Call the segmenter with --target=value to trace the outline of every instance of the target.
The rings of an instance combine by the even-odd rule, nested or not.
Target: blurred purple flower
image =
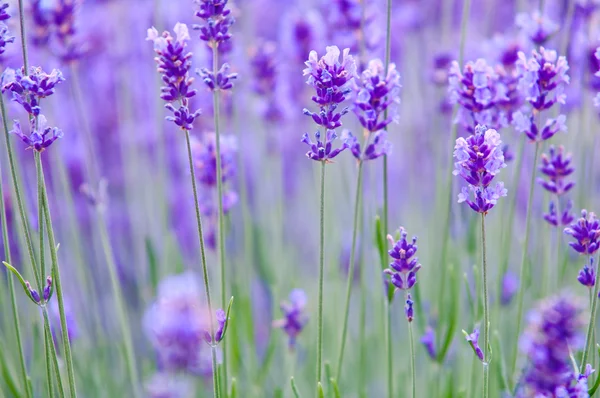
[[[191,142],[194,164],[197,179],[204,185],[211,187],[217,187],[216,144],[216,135],[213,133],[203,133],[199,139],[194,137]],[[230,181],[236,174],[237,139],[233,136],[224,134],[220,136],[221,174],[221,178],[223,183]]]
[[[60,314],[57,300],[51,300],[49,303],[49,311],[52,335],[56,345],[59,345],[59,341],[62,342],[60,335],[61,331]],[[71,342],[79,337],[79,326],[75,317],[75,313],[72,308],[69,301],[65,301],[64,306],[67,328],[68,337]]]
[[[365,138],[366,142],[365,143],[366,147],[363,153],[358,139],[348,131],[344,130],[342,133],[342,138],[347,144],[352,154],[357,160],[362,161],[372,160],[382,156],[391,154],[392,144],[385,138],[387,134],[385,130],[381,130],[374,133],[367,134]]]
[[[569,358],[571,350],[575,351],[581,348],[584,341],[581,329],[585,324],[581,303],[573,297],[559,296],[548,299],[540,304],[528,317],[529,323],[522,336],[519,344],[521,351],[527,355],[529,362],[523,377],[523,388],[517,393],[517,397],[545,396],[578,397],[583,396],[573,394],[580,389],[587,394],[587,378],[581,378],[572,371]],[[583,390],[580,382],[585,385]]]
[[[283,116],[276,90],[277,88],[277,77],[279,61],[277,47],[276,43],[271,41],[264,41],[252,49],[251,58],[251,65],[253,72],[253,90],[265,100],[265,108],[263,112],[263,117],[267,120],[273,122],[280,120]]]
[[[515,22],[516,26],[536,45],[539,46],[544,45],[552,35],[556,33],[559,29],[559,25],[555,23],[545,16],[542,16],[538,9],[532,13],[520,13],[516,15]]]
[[[577,279],[582,285],[590,288],[594,286],[596,280],[594,264],[594,258],[590,256],[589,261],[589,265],[586,263],[582,269],[579,272]]]
[[[184,375],[173,373],[159,372],[154,374],[150,380],[144,384],[149,398],[191,398],[194,394],[194,382]]]
[[[205,21],[203,25],[194,25],[193,28],[200,31],[200,39],[206,42],[212,48],[217,48],[229,40],[233,35],[228,31],[235,21],[232,15],[230,9],[226,9],[228,0],[195,0],[195,3],[199,5],[199,9],[194,15]]]
[[[297,336],[301,332],[308,321],[308,317],[303,313],[306,305],[307,299],[305,292],[300,289],[293,289],[289,296],[289,301],[283,302],[280,307],[284,315],[284,318],[273,322],[273,327],[281,328],[289,337],[289,348],[294,350]]]
[[[465,138],[459,137],[456,141],[454,156],[456,160],[453,174],[461,177],[468,183],[468,187],[463,187],[458,197],[458,203],[466,202],[474,211],[481,213],[487,213],[497,202],[500,197],[505,196],[507,192],[502,182],[497,182],[494,188],[490,186],[495,175],[506,165],[499,135],[495,129],[489,129],[485,126],[478,125],[475,129],[475,134]],[[471,201],[469,192],[474,192],[475,200]]]
[[[38,116],[41,110],[39,104],[42,98],[46,98],[54,93],[56,85],[60,84],[65,80],[59,69],[53,69],[50,74],[45,73],[41,67],[30,67],[29,75],[25,75],[24,68],[16,69],[7,68],[2,75],[2,93],[8,91],[12,92],[13,100],[21,105],[29,115]]]
[[[572,200],[568,200],[566,206],[562,211],[562,215],[560,217],[560,225],[563,226],[569,225],[573,221],[574,217],[571,211],[573,206]],[[550,224],[554,226],[558,226],[559,222],[556,208],[554,201],[550,201],[549,208],[549,212],[543,214],[543,218]]]
[[[47,127],[47,121],[44,115],[40,115],[36,118],[32,118],[30,121],[30,134],[26,134],[23,132],[19,120],[14,120],[13,129],[9,132],[17,136],[28,146],[27,149],[32,149],[38,152],[42,152],[58,139],[63,136],[63,132],[56,127]]]
[[[422,336],[420,341],[424,345],[426,350],[428,354],[431,359],[437,359],[437,353],[435,345],[436,335],[434,329],[428,326],[426,330],[424,335]]]
[[[0,23],[0,55],[4,54],[6,46],[8,43],[12,43],[15,41],[15,37],[9,34],[9,31],[7,26],[2,23]]]
[[[484,362],[484,356],[483,352],[479,346],[478,343],[480,332],[478,328],[474,328],[473,333],[469,334],[467,334],[463,329],[463,333],[465,334],[466,339],[469,343],[474,352],[480,361]]]
[[[35,46],[46,46],[50,40],[51,22],[52,16],[51,10],[48,6],[47,2],[42,0],[31,0],[29,12],[32,18],[32,24],[33,28],[32,41]]]
[[[581,217],[568,227],[564,229],[564,233],[572,236],[575,240],[574,242],[570,242],[569,245],[577,252],[581,254],[592,255],[599,249],[600,227],[600,222],[592,211],[588,213],[585,209],[581,211]]]
[[[507,271],[504,275],[502,281],[502,285],[501,292],[500,301],[503,306],[509,305],[512,299],[518,290],[520,286],[520,282],[518,277],[514,273]]]
[[[413,237],[411,244],[407,240],[407,232],[403,227],[399,227],[400,239],[394,243],[392,236],[388,234],[388,239],[392,245],[392,249],[388,251],[389,256],[393,259],[388,268],[384,270],[384,274],[390,275],[390,280],[397,290],[408,290],[412,288],[416,282],[416,275],[421,267],[417,257],[413,257],[416,253],[418,248],[416,243],[418,238]]]
[[[538,182],[548,191],[559,196],[568,192],[575,184],[573,181],[565,181],[566,177],[573,173],[574,169],[571,164],[571,153],[564,155],[564,147],[560,146],[557,148],[550,146],[548,154],[542,154],[539,169],[541,173],[548,177],[548,181],[539,177]]]

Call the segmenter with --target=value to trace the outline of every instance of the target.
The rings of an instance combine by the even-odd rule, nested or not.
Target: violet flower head
[[[578,219],[568,227],[564,229],[564,233],[572,236],[575,241],[568,243],[577,253],[588,255],[592,255],[599,249],[600,227],[600,222],[593,212],[588,213],[585,209],[581,211],[581,218]]]
[[[9,31],[7,26],[2,23],[0,23],[0,55],[2,55],[5,51],[6,46],[8,43],[12,43],[15,41],[15,37],[9,34]]]
[[[235,21],[231,14],[231,10],[226,8],[229,0],[197,0],[195,1],[199,6],[199,10],[194,14],[205,22],[203,25],[193,25],[194,30],[199,30],[200,34],[199,38],[207,43],[211,48],[217,48],[222,44],[230,40],[232,36],[229,30]]]
[[[518,277],[514,273],[507,271],[503,277],[502,282],[500,301],[503,306],[509,305],[512,299],[517,292],[520,286],[520,282]]]
[[[435,344],[436,339],[436,335],[434,329],[428,326],[425,332],[425,334],[421,337],[420,341],[424,346],[428,354],[431,359],[437,359],[437,352]]]
[[[469,187],[463,187],[458,197],[458,203],[466,202],[474,211],[485,214],[496,204],[498,199],[508,193],[502,182],[497,182],[495,186],[490,186],[494,177],[506,165],[499,135],[495,129],[489,129],[485,126],[477,125],[474,134],[466,138],[459,137],[456,141],[454,156],[456,161],[453,174],[462,177],[467,183]],[[475,198],[472,202],[470,198],[473,191]]]
[[[594,258],[590,257],[588,266],[587,262],[579,272],[577,279],[582,285],[591,288],[595,285],[596,275],[595,277]]]
[[[413,237],[411,243],[407,239],[407,232],[403,227],[399,227],[400,239],[394,242],[390,234],[387,237],[393,247],[387,252],[393,260],[388,269],[384,269],[384,274],[390,275],[390,280],[397,290],[409,290],[416,284],[416,275],[421,267],[417,257],[413,256],[417,253],[417,238]]]
[[[205,186],[216,187],[218,182],[217,180],[216,151],[216,135],[213,133],[203,133],[200,139],[193,137],[191,145],[193,154],[194,164],[197,179]],[[221,174],[221,178],[223,183],[230,181],[235,175],[237,170],[236,166],[237,144],[236,137],[224,134],[220,136]]]
[[[521,30],[535,45],[540,46],[545,44],[551,36],[559,30],[559,25],[552,21],[548,17],[541,15],[538,9],[532,13],[519,13],[515,19],[515,23]]]
[[[353,90],[355,94],[353,110],[364,129],[372,133],[386,128],[394,119],[393,113],[394,113],[396,106],[400,101],[400,76],[396,69],[395,64],[391,63],[386,72],[381,60],[378,59],[369,61],[367,68],[362,72],[360,79],[354,79]],[[393,115],[384,118],[384,113],[386,110]]]
[[[354,59],[349,53],[349,49],[344,49],[341,62],[340,59],[340,50],[335,46],[326,47],[326,54],[319,59],[317,55],[316,51],[310,51],[309,58],[305,63],[306,67],[303,71],[303,76],[308,76],[307,83],[316,90],[316,94],[311,98],[319,107],[319,113],[312,112],[305,108],[303,112],[306,116],[311,116],[313,120],[318,126],[322,126],[328,130],[332,130],[342,126],[341,117],[348,112],[348,107],[337,112],[337,107],[345,100],[347,95],[351,92],[350,84],[356,73],[356,65]]]
[[[594,106],[599,107],[600,107],[600,92],[599,92],[594,99]],[[600,47],[598,47],[595,52],[594,55],[596,59],[598,64],[600,64]],[[595,72],[595,76],[598,77],[600,77],[600,67],[599,70]]]
[[[321,139],[321,134],[318,130],[315,134],[315,142],[312,141],[307,132],[303,136],[301,142],[307,144],[310,148],[306,155],[310,159],[318,161],[329,163],[333,161],[331,160],[341,153],[341,152],[349,147],[349,143],[345,140],[339,148],[333,149],[333,141],[338,137],[334,130],[327,130],[324,143]]]
[[[382,130],[366,135],[366,139],[364,153],[358,139],[348,131],[344,130],[342,133],[342,137],[346,142],[353,156],[359,161],[364,161],[376,159],[382,156],[391,154],[392,149],[392,145],[386,138],[387,134],[386,130]]]
[[[18,120],[14,120],[13,129],[9,132],[17,136],[27,145],[27,149],[32,149],[38,152],[42,152],[57,140],[63,136],[63,132],[56,127],[51,127],[47,126],[47,121],[44,115],[38,115],[37,120],[33,117],[30,121],[30,133],[28,134],[24,133]]]
[[[34,302],[39,304],[41,302],[41,298],[37,290],[31,287],[31,285],[29,281],[25,281],[25,285],[27,290],[30,297]]]
[[[413,306],[414,302],[410,294],[407,294],[406,300],[405,303],[405,315],[409,323],[413,321],[414,315],[414,311]]]
[[[56,86],[65,80],[59,69],[53,69],[50,74],[44,72],[41,67],[30,67],[29,75],[25,75],[23,68],[15,70],[10,68],[6,69],[2,76],[2,94],[9,90],[12,94],[13,100],[21,105],[29,115],[38,116],[41,110],[39,104],[41,99],[46,98],[54,93]]]
[[[571,395],[580,388],[579,384],[580,380],[579,375],[574,374],[569,360],[570,350],[576,351],[582,347],[584,340],[582,331],[585,321],[583,314],[583,306],[575,299],[571,297],[558,296],[545,300],[529,316],[529,322],[519,342],[521,351],[527,355],[528,362],[523,379],[523,388],[517,392],[517,397],[547,396],[566,397],[579,397],[583,395]]]
[[[478,342],[480,332],[478,328],[474,328],[473,333],[469,334],[463,330],[463,334],[464,334],[467,341],[470,345],[476,355],[481,362],[484,362],[484,355],[482,349],[479,347]]]
[[[282,303],[280,307],[284,315],[284,318],[273,322],[273,327],[281,328],[289,337],[289,347],[292,351],[295,346],[297,337],[308,321],[308,318],[304,311],[307,301],[306,293],[300,289],[293,289],[289,296],[289,300]]]
[[[202,298],[202,291],[195,274],[190,271],[182,274],[166,277],[158,286],[156,299],[146,312],[144,316],[144,329],[156,352],[159,369],[171,372],[185,371],[193,374],[204,375],[211,375],[211,360],[210,351],[205,342],[205,332],[210,324],[210,314]]]
[[[214,340],[213,338],[208,330],[205,330],[205,337],[204,335],[205,341],[209,344],[216,344],[220,342],[224,338],[224,334],[228,320],[226,312],[219,308],[216,312],[215,316],[217,323],[217,328],[214,335]]]
[[[76,17],[79,7],[79,2],[76,0],[58,0],[52,12],[52,22],[54,26],[55,37],[59,48],[58,55],[63,62],[71,62],[77,60],[83,55],[84,51],[80,44],[76,38]]]
[[[60,337],[61,332],[60,323],[60,313],[57,299],[49,302],[49,312],[51,324],[51,332],[56,345],[63,341]],[[67,333],[68,337],[71,342],[79,337],[80,333],[79,329],[79,325],[75,316],[75,312],[69,303],[69,301],[65,301],[65,314],[67,326]]]
[[[0,3],[0,21],[5,21],[11,18],[10,14],[8,14],[7,9],[9,6],[9,4],[7,3]]]
[[[35,46],[41,47],[45,46],[49,43],[51,35],[52,11],[43,0],[32,0],[30,3],[30,7],[29,12],[32,18],[32,41]]]
[[[549,208],[549,212],[543,214],[543,218],[550,224],[554,226],[564,226],[568,225],[573,221],[574,217],[572,211],[573,204],[572,200],[568,200],[566,205],[564,209],[562,209],[562,213],[559,220],[556,207],[554,201],[550,201]]]
[[[230,90],[233,86],[233,81],[237,79],[238,73],[228,73],[230,69],[229,64],[225,63],[220,67],[215,77],[215,75],[212,70],[205,68],[197,69],[196,72],[202,79],[206,86],[212,91],[218,90],[223,91]]]
[[[450,103],[460,105],[454,123],[460,123],[468,132],[473,132],[476,124],[488,125],[495,129],[500,129],[508,124],[507,116],[503,110],[498,106],[501,101],[508,101],[506,86],[500,83],[498,75],[492,67],[488,65],[484,59],[479,59],[475,62],[468,61],[461,72],[458,62],[453,61],[450,68],[448,81],[449,85],[448,91]]]
[[[545,180],[539,177],[538,182],[548,191],[556,195],[560,196],[568,192],[575,184],[573,181],[565,181],[567,177],[573,173],[574,169],[571,163],[571,154],[565,154],[563,145],[557,148],[550,146],[548,154],[542,154],[541,159],[541,164],[539,167],[540,172],[546,176],[549,180]]]
[[[266,120],[274,122],[280,120],[283,116],[279,98],[277,92],[277,86],[278,66],[279,62],[277,45],[271,41],[263,41],[253,49],[250,62],[253,73],[253,89],[255,93],[262,97],[265,103],[264,105],[263,116]]]

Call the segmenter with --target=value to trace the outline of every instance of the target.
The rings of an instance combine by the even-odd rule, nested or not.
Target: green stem
[[[210,315],[209,320],[210,332],[211,336],[214,336],[214,330],[213,313],[209,278],[206,257],[201,218],[198,197],[193,159],[190,138],[190,134],[188,130],[184,130],[186,139],[188,158],[194,201],[198,235],[200,246],[200,251],[202,267],[203,279],[207,303],[208,308]],[[216,348],[211,349],[213,380],[213,389],[214,397],[218,398],[220,395],[218,379],[217,365]]]
[[[12,312],[16,338],[19,361],[19,365],[24,386],[27,398],[31,398],[33,394],[27,382],[29,377],[27,373],[25,362],[19,317],[19,309],[14,286],[14,282],[12,273],[7,273],[7,279],[11,301]],[[0,178],[0,213],[2,234],[4,249],[4,257],[8,263],[12,264],[9,237],[8,233],[7,216],[4,198],[4,194],[2,178]],[[0,171],[0,176],[3,174]]]
[[[413,330],[413,326],[412,321],[408,321],[409,337],[410,348],[411,364],[411,376],[412,398],[416,398],[416,375],[415,354],[414,343]],[[407,295],[408,297],[408,292]]]
[[[48,340],[46,349],[50,351],[45,355],[49,355],[53,362],[48,364],[48,372],[50,372],[52,368],[55,370],[57,384],[59,393],[61,397],[66,397],[65,392],[60,371],[58,360],[58,355],[51,332],[49,319],[47,311],[47,306],[41,306],[44,320],[44,330]]]
[[[213,91],[213,105],[216,154],[215,153],[216,161],[217,191],[218,199],[218,237],[217,241],[219,260],[219,266],[221,274],[221,297],[222,307],[225,308],[227,304],[226,283],[225,254],[224,229],[223,192],[223,188],[221,162],[220,135],[219,122],[219,88],[215,87]],[[225,394],[228,390],[228,361],[227,359],[228,345],[226,341],[222,341],[223,359],[222,365],[225,388]],[[212,49],[213,57],[213,73],[216,78],[219,69],[218,58],[218,48],[215,44]]]
[[[387,398],[393,398],[393,343],[391,329],[391,303],[386,296],[385,304],[386,302],[385,315],[385,330],[387,369]]]
[[[487,398],[489,393],[489,368],[488,364],[489,360],[489,349],[490,345],[489,338],[490,321],[489,319],[487,278],[487,263],[486,246],[485,223],[485,213],[481,213],[481,226],[482,248],[482,267],[484,306],[484,344],[483,351],[484,355],[483,368],[483,394],[484,398]]]
[[[120,324],[127,370],[134,397],[141,397],[141,393],[139,389],[139,383],[137,371],[131,331],[129,325],[123,298],[123,294],[117,272],[117,267],[114,260],[114,255],[110,241],[109,234],[104,215],[101,209],[102,204],[96,205],[98,224],[101,242],[108,268],[111,286],[114,296],[117,315]]]
[[[44,333],[45,353],[46,371],[46,375],[48,391],[48,397],[53,398],[54,396],[54,386],[52,372],[53,366],[51,358],[51,351],[50,347],[52,338],[49,334],[47,329],[48,329],[47,325],[44,319]]]
[[[52,263],[53,284],[57,295],[63,344],[64,354],[67,366],[68,381],[71,398],[77,398],[75,379],[74,369],[68,332],[66,317],[64,307],[64,300],[58,260],[57,253],[57,248],[53,229],[49,203],[47,193],[43,168],[40,155],[36,159],[37,167],[39,167],[42,181],[42,190],[45,220],[50,248]]]
[[[45,267],[45,254],[44,243],[43,208],[43,191],[42,182],[41,171],[38,166],[41,162],[40,153],[34,150],[34,156],[36,167],[36,172],[38,195],[38,219],[39,241],[39,258],[41,273],[41,277],[44,278],[46,274]],[[40,288],[40,293],[44,291]]]
[[[27,44],[25,22],[25,11],[24,4],[23,0],[18,0],[20,28],[21,44],[24,68],[24,73],[26,76],[29,72],[29,69],[27,51]]]
[[[317,380],[317,385],[321,382],[322,364],[322,351],[323,329],[323,296],[324,274],[324,238],[325,194],[325,173],[326,161],[322,161],[321,164],[320,199],[320,234],[319,257],[318,308],[318,320],[317,351],[317,362],[316,366]]]
[[[594,340],[592,337],[592,335],[595,329],[596,321],[596,314],[598,298],[598,294],[600,283],[597,281],[594,286],[594,293],[592,297],[592,302],[591,307],[590,318],[586,335],[586,342],[585,347],[583,351],[582,358],[580,365],[580,373],[583,373],[585,369],[587,363],[589,352],[593,344]],[[600,261],[596,261],[596,275],[598,275],[599,269],[599,263]]]
[[[355,203],[353,225],[352,243],[350,255],[350,260],[348,272],[345,307],[340,350],[337,364],[336,381],[340,384],[341,374],[341,370],[343,361],[347,332],[351,294],[354,277],[355,267],[355,257],[359,218],[360,209],[361,205],[363,162],[359,160],[358,165],[358,170],[357,183],[355,197]]]
[[[535,168],[537,164],[540,146],[539,141],[535,145],[535,150],[534,159],[527,203],[527,209],[525,233],[525,238],[523,246],[523,251],[520,268],[519,278],[521,286],[518,292],[518,296],[517,300],[518,304],[517,321],[517,327],[515,331],[517,335],[520,333],[523,311],[523,303],[524,299],[525,283],[524,279],[525,275],[525,265],[528,253],[529,237],[530,225],[532,208],[531,208],[533,196],[535,179]],[[518,344],[515,343],[513,353],[513,364],[512,368],[513,374],[516,369],[517,355]]]

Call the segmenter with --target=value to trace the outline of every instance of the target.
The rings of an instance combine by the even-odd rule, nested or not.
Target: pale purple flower
[[[306,293],[300,289],[295,289],[290,292],[289,301],[284,301],[281,305],[281,309],[284,315],[284,318],[273,322],[273,327],[280,328],[289,336],[289,348],[294,350],[297,337],[303,329],[308,321],[308,317],[304,312],[307,301]]]
[[[478,341],[480,333],[479,328],[474,328],[473,332],[474,333],[468,334],[464,331],[463,332],[467,341],[480,361],[484,362],[484,355],[482,350],[479,346]]]

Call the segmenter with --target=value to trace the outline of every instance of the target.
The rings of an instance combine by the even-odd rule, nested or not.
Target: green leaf
[[[499,333],[496,329],[493,334],[494,340],[497,345],[499,356],[499,361],[497,361],[497,365],[495,368],[498,374],[497,377],[500,380],[502,389],[506,391],[511,391],[512,389],[508,383],[508,379],[506,371],[506,364]]]
[[[588,393],[591,398],[592,397],[600,386],[600,377],[597,377],[593,387],[588,390]],[[597,351],[600,358],[600,345],[597,344]]]
[[[437,359],[440,364],[444,361],[455,333],[458,320],[458,300],[460,296],[459,291],[460,280],[459,279],[453,265],[448,265],[448,278],[451,288],[449,304],[450,305],[449,314],[449,322]]]
[[[291,381],[291,387],[295,398],[300,398],[300,394],[295,383],[294,377],[291,377],[290,383]]]
[[[375,222],[375,226],[374,230],[375,236],[374,235],[375,244],[377,248],[379,254],[381,267],[384,269],[387,267],[386,261],[385,260],[386,256],[385,231],[383,231],[383,226],[380,217],[376,215]]]
[[[36,304],[38,304],[33,298],[28,288],[27,287],[26,282],[20,273],[13,266],[8,263],[3,261],[4,266],[16,276],[21,284],[22,287],[28,297]]]
[[[322,382],[318,382],[317,391],[318,389],[318,396],[319,398],[323,398],[325,397],[323,387],[321,383]]]
[[[232,398],[236,398],[237,396],[237,381],[235,377],[233,377],[231,381],[231,387],[229,397]]]
[[[229,301],[226,313],[226,320],[222,334],[221,340],[222,339],[226,338],[225,337],[226,332],[228,328],[230,319],[230,314],[234,298],[233,296],[232,296]]]
[[[149,269],[149,276],[152,289],[152,295],[155,294],[159,279],[159,274],[157,258],[151,239],[147,236],[145,239],[145,248],[148,261]]]
[[[339,388],[335,379],[331,378],[330,377],[330,382],[333,388],[334,396],[336,398],[341,398],[341,394],[340,393]]]

